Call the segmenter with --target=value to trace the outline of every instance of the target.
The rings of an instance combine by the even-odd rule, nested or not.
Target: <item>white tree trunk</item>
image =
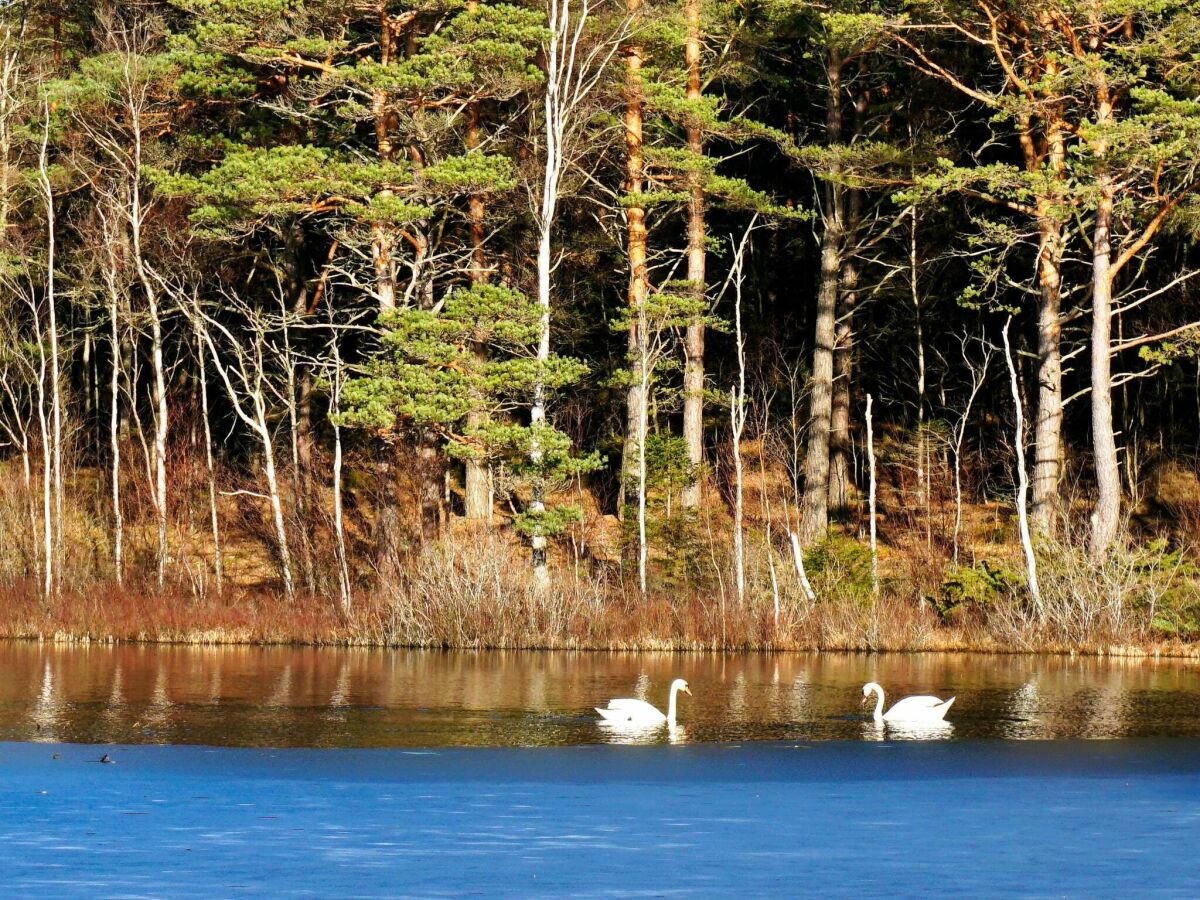
[[[873,397],[869,392],[866,396],[866,406],[865,410],[869,475],[869,536],[872,572],[872,590],[877,593],[879,588],[877,533],[877,510],[876,501],[877,491],[876,468],[873,433]]]
[[[1029,486],[1026,464],[1023,404],[1021,400],[1018,377],[1009,340],[1010,317],[1006,322],[1002,332],[1003,343],[1010,381],[1010,386],[1016,413],[1015,443],[1018,481],[1017,508],[1019,534],[1025,559],[1028,587],[1040,620],[1043,616],[1042,598],[1037,573],[1037,565],[1031,539],[1027,501]]]
[[[207,385],[205,350],[202,342],[198,348],[198,360],[201,394],[209,509],[210,529],[213,551],[214,574],[217,592],[222,593],[224,573],[222,548],[221,547],[214,459],[212,446],[211,423]]]

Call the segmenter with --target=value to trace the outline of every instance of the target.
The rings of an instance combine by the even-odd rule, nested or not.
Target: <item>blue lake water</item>
[[[1192,741],[1130,739],[1104,742],[787,743],[630,748],[387,750],[284,750],[143,746],[110,749],[114,764],[101,764],[92,745],[0,744],[0,870],[9,895],[154,897],[165,896],[632,895],[930,896],[1200,896],[1200,779]]]
[[[806,896],[1200,896],[1200,668],[1188,662],[954,655],[493,654],[126,647],[61,648],[34,644],[0,644],[0,878],[5,896],[92,897],[563,895]],[[876,729],[859,707],[859,688],[869,678],[893,690],[958,695],[950,728],[933,734]],[[590,708],[614,696],[641,695],[656,703],[674,676],[688,677],[695,695],[680,708],[681,729],[622,737],[599,729]]]

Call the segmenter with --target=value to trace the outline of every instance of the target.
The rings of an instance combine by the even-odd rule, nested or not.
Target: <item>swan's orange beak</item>
[[[691,694],[690,688],[688,686],[684,686],[683,688],[682,686],[682,691],[690,696]]]

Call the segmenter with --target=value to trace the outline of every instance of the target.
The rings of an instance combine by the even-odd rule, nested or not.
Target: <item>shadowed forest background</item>
[[[10,635],[82,639],[287,640],[469,646],[1163,649],[1182,653],[1200,628],[1200,253],[1200,4],[1176,0],[1145,7],[1103,0],[864,3],[555,0],[515,3],[361,0],[0,0],[0,630]]]

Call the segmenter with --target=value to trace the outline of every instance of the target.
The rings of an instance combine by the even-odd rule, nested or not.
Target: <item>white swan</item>
[[[685,679],[674,679],[670,688],[668,711],[665,716],[655,707],[643,700],[628,698],[610,700],[607,708],[595,708],[605,723],[628,727],[658,726],[665,723],[672,727],[676,724],[677,695],[680,691],[691,694],[688,684]]]
[[[863,686],[864,703],[873,692],[877,695],[877,701],[873,716],[875,722],[920,723],[930,723],[941,722],[956,698],[952,696],[949,700],[943,701],[937,697],[925,695],[906,697],[896,703],[885,713],[883,712],[884,702],[884,692],[879,684],[872,682]]]

